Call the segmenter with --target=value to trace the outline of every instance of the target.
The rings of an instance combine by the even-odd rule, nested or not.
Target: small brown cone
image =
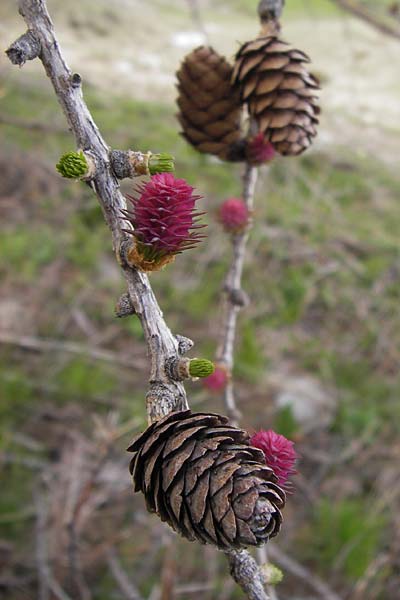
[[[241,135],[241,115],[242,111],[238,92],[233,91],[231,86],[232,68],[230,64],[212,48],[203,46],[196,49],[186,56],[180,68],[177,73],[179,94],[177,100],[180,111],[177,116],[182,127],[182,134],[190,144],[200,152],[213,154],[224,160],[243,160],[243,149],[240,141]]]
[[[316,127],[318,120],[319,109],[316,102],[319,88],[317,79],[308,72],[304,64],[310,62],[308,56],[275,36],[268,35],[246,43],[242,46],[237,54],[232,79],[235,88],[240,91],[242,103],[247,104],[250,116],[256,121],[259,129],[273,145],[277,152],[283,155],[298,155],[309,147],[317,133]]]
[[[134,441],[128,450],[136,453],[129,466],[133,476],[135,491],[143,491],[149,512],[155,512],[177,532],[187,539],[213,544],[221,548],[238,548],[262,544],[279,532],[282,519],[280,510],[285,504],[285,494],[276,483],[277,479],[272,470],[266,466],[263,452],[249,445],[249,437],[246,432],[231,426],[226,417],[214,414],[196,413],[187,410],[173,413],[152,425]]]

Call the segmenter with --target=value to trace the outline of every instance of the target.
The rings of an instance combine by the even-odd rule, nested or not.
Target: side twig
[[[119,560],[116,552],[114,548],[107,551],[107,562],[111,572],[120,589],[126,600],[142,600],[140,595],[138,591],[128,577],[121,564]]]
[[[221,336],[221,340],[217,354],[217,362],[223,364],[230,375],[234,362],[234,352],[237,324],[238,314],[247,301],[241,286],[247,244],[251,227],[251,221],[245,230],[233,236],[232,240],[233,250],[233,259],[226,280],[224,292],[226,292],[225,313]],[[257,168],[247,164],[244,176],[243,191],[243,198],[251,215],[253,211],[255,189],[258,173]],[[234,394],[234,385],[231,375],[224,392],[224,400],[227,413],[233,423],[238,424],[240,417]]]
[[[319,594],[323,600],[343,600],[331,588],[316,575],[280,550],[276,545],[270,545],[269,552],[274,561],[281,567],[306,583]]]
[[[39,580],[39,585],[38,596],[39,600],[50,600],[51,596],[58,600],[72,600],[70,596],[65,592],[54,578],[49,565],[46,534],[46,524],[47,520],[45,498],[39,495],[35,499],[35,506],[37,515],[36,534],[36,556]]]
[[[134,363],[123,355],[97,347],[89,346],[67,340],[60,340],[39,338],[32,336],[19,336],[6,333],[4,334],[0,333],[0,345],[4,345],[15,346],[25,350],[36,352],[60,352],[74,354],[89,357],[92,359],[102,361],[132,369],[143,369],[147,364],[144,359],[135,358]]]
[[[199,31],[204,37],[208,45],[210,42],[209,37],[204,23],[199,5],[198,0],[186,0],[191,14],[192,21]]]
[[[373,27],[380,32],[386,35],[388,35],[398,40],[400,39],[400,29],[398,25],[393,25],[386,19],[380,17],[374,14],[364,6],[362,6],[362,3],[356,0],[331,0],[337,5],[344,10],[350,13],[354,16],[362,20]]]
[[[26,120],[0,114],[0,121],[3,125],[35,131],[40,133],[61,134],[68,134],[65,128],[59,125]]]

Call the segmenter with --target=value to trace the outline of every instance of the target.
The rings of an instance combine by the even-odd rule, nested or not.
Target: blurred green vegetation
[[[321,568],[327,572],[342,569],[350,582],[362,577],[375,556],[383,536],[388,519],[382,515],[377,515],[371,510],[371,506],[362,499],[345,499],[334,502],[330,499],[324,498],[317,507],[312,530],[312,534],[305,545],[306,553],[313,557],[318,553]]]
[[[0,240],[0,255],[7,258],[8,265],[12,264],[20,279],[24,281],[33,281],[41,268],[55,259],[57,255],[58,246],[56,237],[49,227],[45,225],[31,230],[25,226],[18,225],[17,227],[8,229],[2,232]],[[0,264],[0,273],[3,268]]]

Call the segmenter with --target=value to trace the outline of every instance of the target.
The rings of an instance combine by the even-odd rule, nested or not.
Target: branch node
[[[274,21],[278,20],[281,17],[285,1],[286,0],[260,0],[258,7],[258,12],[261,22]]]
[[[145,175],[145,176],[152,175],[159,173],[170,173],[174,171],[174,157],[167,153],[154,154],[150,151],[145,153],[141,152],[135,152],[131,150],[126,151],[118,150],[112,150],[110,153],[110,162],[115,175],[119,179],[132,178]]]
[[[8,57],[12,63],[21,67],[29,60],[32,60],[40,56],[41,52],[41,45],[39,41],[32,30],[28,30],[23,34],[5,51]]]
[[[133,178],[139,176],[148,175],[150,174],[149,167],[149,161],[151,154],[150,152],[145,153],[139,152],[135,152],[131,150],[126,151],[118,150],[112,150],[110,153],[110,162],[115,175],[118,179]]]
[[[168,377],[174,381],[182,382],[187,379],[191,379],[196,382],[200,378],[206,378],[214,372],[215,368],[214,364],[209,359],[187,358],[177,358],[174,356],[166,360],[165,367]]]
[[[166,360],[165,367],[167,374],[172,380],[176,381],[181,382],[187,379],[191,378],[190,371],[190,365],[191,359],[187,358],[179,358],[173,357]]]
[[[245,291],[240,288],[234,288],[226,287],[225,290],[227,292],[229,301],[232,305],[236,307],[241,308],[247,307],[250,303],[250,299],[248,295]]]
[[[156,422],[171,412],[184,409],[177,401],[177,397],[171,387],[159,382],[150,382],[150,388],[146,396],[147,415],[150,423]]]
[[[132,163],[129,158],[129,151],[115,150],[110,151],[110,163],[114,173],[118,179],[132,178],[134,176]]]
[[[194,342],[190,339],[184,336],[177,334],[179,335],[175,335],[175,339],[177,340],[178,344],[178,352],[181,357],[191,350],[194,345]]]
[[[74,89],[75,87],[75,89],[80,87],[82,83],[82,79],[79,73],[73,73],[71,76],[71,84]]]
[[[128,257],[134,246],[133,238],[129,237],[125,237],[121,242],[116,252],[117,259],[120,266],[124,268],[128,267],[132,268],[132,265]]]
[[[119,299],[115,307],[115,316],[118,318],[123,318],[137,314],[128,293],[124,293]]]
[[[162,270],[167,265],[171,263],[175,260],[175,255],[171,254],[167,254],[163,256],[147,259],[144,255],[140,247],[134,237],[131,237],[131,239],[127,238],[123,239],[117,251],[117,260],[122,267],[139,270],[144,273],[148,273]]]

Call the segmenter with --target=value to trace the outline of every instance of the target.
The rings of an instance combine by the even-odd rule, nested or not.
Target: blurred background
[[[400,590],[400,371],[400,241],[399,173],[400,93],[399,64],[400,40],[381,33],[326,0],[286,0],[283,37],[312,55],[314,72],[322,79],[322,117],[316,144],[299,159],[276,158],[271,168],[262,170],[244,282],[252,303],[241,315],[235,367],[239,408],[248,431],[271,428],[295,440],[300,457],[294,495],[289,496],[283,533],[270,546],[270,559],[285,572],[276,594],[280,600],[395,600]],[[144,427],[148,366],[139,321],[114,319],[114,304],[125,289],[97,200],[85,185],[62,180],[54,169],[60,154],[75,146],[39,60],[16,69],[0,54],[0,597],[10,600],[237,599],[244,597],[229,577],[225,558],[212,548],[189,543],[172,535],[132,492],[126,448],[131,438]],[[195,152],[181,139],[175,115],[175,72],[182,57],[194,47],[208,42],[231,59],[240,44],[258,34],[257,0],[147,0],[47,0],[69,67],[82,75],[86,100],[107,142],[114,148],[165,151],[176,155],[177,172],[203,193],[209,228],[206,242],[151,279],[170,328],[195,340],[194,356],[214,356],[220,320],[219,297],[231,249],[214,216],[221,201],[241,194],[241,168]],[[14,0],[2,0],[0,7],[0,44],[4,49],[25,30]],[[224,411],[221,398],[206,391],[199,382],[186,386],[193,409]],[[360,2],[399,31],[397,2]]]

